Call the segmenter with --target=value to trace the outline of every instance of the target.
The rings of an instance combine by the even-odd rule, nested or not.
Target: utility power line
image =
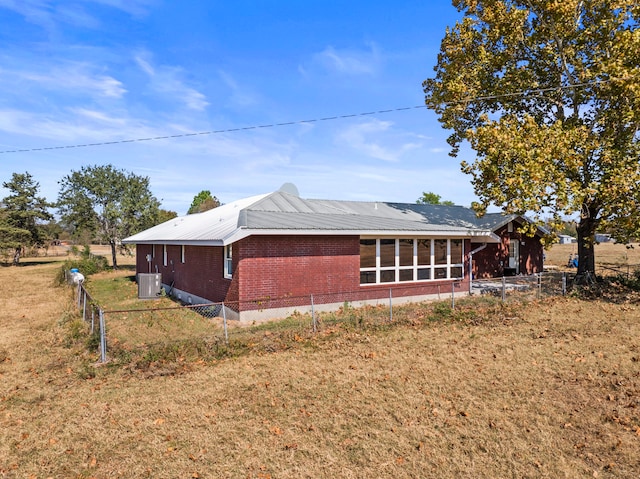
[[[9,150],[0,151],[0,154],[32,152],[67,149],[101,146],[128,143],[161,140],[210,135],[250,130],[310,123],[373,115],[401,111],[423,108],[427,105],[418,105],[420,106],[398,108],[353,114],[342,115],[320,118],[279,123],[267,124],[208,131],[151,137],[91,143],[46,147]]]
[[[395,108],[361,113],[332,116],[328,117],[269,124],[255,125],[243,127],[169,135],[141,138],[118,140],[101,142],[44,147],[17,149],[0,151],[0,154],[21,153],[93,147],[120,144],[202,136],[277,127],[353,118],[381,114],[427,108],[427,104],[418,106]],[[612,80],[599,80],[590,82],[576,83],[564,86],[540,88],[508,93],[467,98],[449,102],[442,102],[437,105],[442,106],[518,96],[524,96],[555,91],[585,87],[607,82]]]

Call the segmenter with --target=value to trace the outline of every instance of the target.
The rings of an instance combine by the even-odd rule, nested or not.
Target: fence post
[[[225,340],[225,344],[228,346],[229,345],[228,334],[227,322],[226,315],[226,309],[223,301],[222,304],[223,324]]]
[[[102,309],[99,309],[99,317],[100,339],[100,352],[101,362],[104,363],[106,362],[106,330],[104,317],[104,313]]]
[[[79,281],[76,289],[77,291],[77,306],[79,310],[81,306],[81,295],[82,289],[83,291],[82,285]]]
[[[92,306],[91,311],[91,319],[90,334],[92,335],[94,334],[95,326],[95,310]]]
[[[506,298],[506,279],[503,275],[502,280],[502,301],[504,302]]]
[[[541,299],[542,293],[542,272],[538,273],[538,299]]]
[[[87,299],[86,291],[84,291],[83,306],[82,317],[84,323],[86,320]]]
[[[566,295],[567,281],[566,276],[566,272],[563,272],[562,275],[562,295],[564,296]]]
[[[317,326],[315,314],[314,309],[314,301],[313,294],[310,295],[311,304],[312,324],[312,330],[314,333],[317,332]]]
[[[389,292],[389,304],[390,318],[390,322],[393,322],[393,315],[392,296],[392,290],[390,287]]]
[[[455,282],[451,281],[453,282],[451,284],[452,288],[451,305],[451,310],[455,309]]]

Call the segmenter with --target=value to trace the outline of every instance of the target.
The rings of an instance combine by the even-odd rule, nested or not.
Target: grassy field
[[[132,373],[130,368],[94,365],[95,355],[84,349],[69,291],[52,286],[58,262],[42,258],[26,261],[22,267],[0,267],[0,277],[6,286],[0,298],[0,478],[110,478],[114,477],[193,478],[405,477],[534,478],[636,478],[640,472],[640,296],[630,293],[613,302],[559,298],[515,306],[479,305],[477,313],[467,321],[435,320],[418,315],[399,326],[380,330],[338,329],[313,341],[293,342],[271,354],[262,350],[223,360],[177,359],[190,364],[154,375]],[[638,249],[628,251],[617,245],[598,245],[596,253],[608,262],[639,264]],[[547,262],[562,267],[569,252],[554,249],[547,253]]]
[[[640,244],[635,243],[628,247],[622,244],[608,243],[602,243],[595,246],[597,274],[606,273],[606,268],[619,268],[625,271],[626,266],[640,266]],[[546,257],[545,264],[555,266],[561,269],[565,269],[570,255],[577,253],[577,244],[567,244],[563,245],[554,245],[551,249],[546,252]]]

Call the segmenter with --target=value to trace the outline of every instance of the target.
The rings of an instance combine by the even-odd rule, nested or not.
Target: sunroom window
[[[378,284],[427,281],[446,279],[459,279],[463,277],[463,239],[423,239],[389,238],[367,239],[363,238],[360,242],[360,284]]]

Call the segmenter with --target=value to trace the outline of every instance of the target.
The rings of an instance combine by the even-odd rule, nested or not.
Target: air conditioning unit
[[[138,273],[137,277],[138,287],[138,299],[156,299],[160,297],[162,284],[162,273]]]

